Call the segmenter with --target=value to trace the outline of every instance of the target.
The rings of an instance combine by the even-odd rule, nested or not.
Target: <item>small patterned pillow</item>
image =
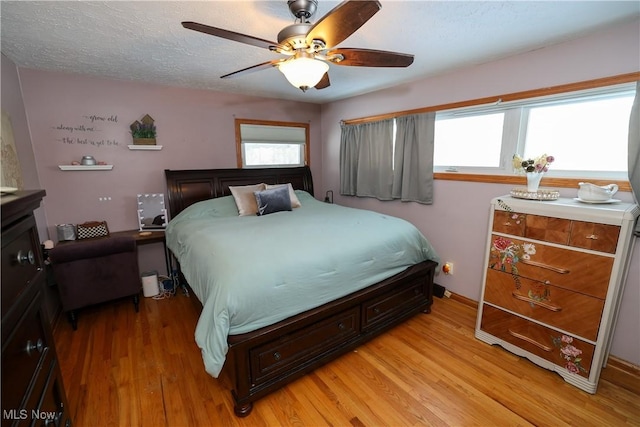
[[[99,237],[107,237],[110,235],[106,221],[92,221],[79,224],[77,224],[77,240],[85,239],[89,239]]]

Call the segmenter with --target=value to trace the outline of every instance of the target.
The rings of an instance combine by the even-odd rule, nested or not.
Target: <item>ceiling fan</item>
[[[317,0],[287,0],[289,9],[296,19],[293,24],[286,27],[278,33],[278,43],[239,33],[194,22],[182,22],[183,27],[214,36],[267,49],[287,56],[287,58],[277,59],[252,66],[221,76],[221,78],[233,77],[273,67],[277,67],[285,76],[291,84],[305,92],[310,87],[321,89],[331,86],[328,72],[330,64],[349,66],[380,67],[407,67],[413,63],[414,55],[380,50],[353,48],[335,48],[357,30],[382,8],[379,1],[346,0],[341,3],[314,24],[307,20],[316,12]]]

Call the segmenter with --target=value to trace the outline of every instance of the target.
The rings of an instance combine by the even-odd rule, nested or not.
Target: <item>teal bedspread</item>
[[[414,226],[405,220],[370,211],[350,208],[320,202],[306,192],[296,191],[302,207],[263,216],[238,216],[234,199],[230,196],[200,202],[190,206],[169,222],[166,231],[167,245],[179,262],[184,276],[204,306],[195,333],[196,342],[201,349],[206,371],[216,378],[222,369],[228,348],[226,336],[249,332],[274,323],[359,290],[402,271],[412,265],[428,259],[438,261],[434,248]]]

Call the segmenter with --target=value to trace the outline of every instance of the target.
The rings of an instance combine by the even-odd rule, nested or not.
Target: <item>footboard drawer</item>
[[[355,307],[327,318],[251,350],[251,376],[255,385],[259,384],[293,367],[299,368],[301,364],[310,363],[328,351],[332,351],[336,347],[350,339],[358,336],[360,328],[360,312],[359,307]]]
[[[395,318],[404,313],[428,301],[428,297],[425,293],[424,279],[416,279],[411,281],[399,288],[363,303],[362,318],[363,330],[370,328]]]

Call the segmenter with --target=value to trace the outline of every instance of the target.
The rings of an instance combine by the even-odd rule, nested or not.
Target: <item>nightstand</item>
[[[130,236],[134,237],[137,246],[158,243],[162,243],[163,245],[165,257],[165,262],[167,270],[167,274],[170,275],[172,271],[170,261],[170,255],[166,246],[164,230],[150,230],[142,232],[137,229],[129,230],[114,232],[110,232],[110,237],[125,236]],[[59,244],[74,244],[83,241],[81,240],[74,240],[70,241],[60,241]],[[152,234],[146,235],[147,232]],[[141,233],[145,233],[145,235],[141,235]]]

